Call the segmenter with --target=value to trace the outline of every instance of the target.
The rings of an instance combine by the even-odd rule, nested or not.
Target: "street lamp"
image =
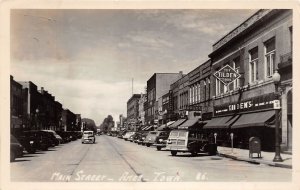
[[[39,111],[38,107],[35,111],[36,111],[36,129],[39,129],[39,125],[38,127],[39,123],[39,118],[38,117]]]
[[[280,99],[280,95],[278,91],[278,87],[280,83],[280,75],[277,70],[276,70],[272,77],[275,87],[275,99],[274,101],[279,103],[279,106],[274,106],[275,112],[275,156],[273,160],[273,162],[281,162],[283,161],[280,154],[280,145],[279,143],[280,139],[279,132],[280,134],[279,127],[279,119],[280,102],[279,97]]]

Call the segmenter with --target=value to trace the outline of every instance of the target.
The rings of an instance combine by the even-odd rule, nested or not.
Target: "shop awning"
[[[199,118],[192,118],[194,119],[189,119],[183,123],[177,128],[179,128],[183,129],[184,128],[188,128],[194,126],[199,120]]]
[[[174,122],[174,123],[169,126],[169,128],[174,129],[176,128],[183,123],[186,119],[180,119]]]
[[[241,116],[231,127],[232,129],[237,128],[251,127],[260,126],[269,126],[266,122],[272,118],[275,114],[275,110],[269,110],[271,111],[260,112],[245,114],[241,115]]]
[[[145,130],[148,126],[144,126],[140,129],[142,130]]]
[[[207,121],[207,124],[202,128],[207,129],[213,129],[228,128],[232,123],[236,121],[239,116],[240,115],[235,115],[237,116],[229,116],[213,118],[211,120]]]

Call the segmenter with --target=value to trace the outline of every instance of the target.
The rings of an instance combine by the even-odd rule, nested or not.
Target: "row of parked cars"
[[[44,151],[48,150],[48,148],[58,146],[59,144],[68,143],[68,142],[76,140],[82,137],[82,132],[78,131],[63,131],[43,130],[32,130],[28,131],[22,131],[17,133],[11,134],[10,141],[10,160],[13,161],[18,157],[22,157],[24,153],[27,153],[32,154],[39,150]]]
[[[166,147],[168,136],[169,138],[170,131],[141,131],[137,132],[130,131],[126,132],[121,132],[119,133],[118,138],[121,138],[125,140],[126,141],[130,141],[136,143],[140,145],[144,145],[148,147],[153,146],[154,146],[158,149],[156,150],[160,150],[165,147]]]
[[[217,155],[217,146],[216,142],[211,134],[207,133],[200,129],[196,127],[190,127],[186,128],[180,129],[161,131],[137,131],[139,132],[131,131],[123,131],[119,132],[118,137],[124,139],[125,141],[129,141],[149,147],[154,145],[159,152],[163,147],[170,151],[172,156],[174,156],[179,152],[188,152],[193,155],[197,155],[199,153],[206,153],[209,155]]]

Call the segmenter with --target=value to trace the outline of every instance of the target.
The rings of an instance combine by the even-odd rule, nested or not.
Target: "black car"
[[[71,141],[70,136],[67,132],[63,131],[55,131],[58,135],[62,137],[63,141],[63,143],[67,143]]]
[[[10,160],[11,162],[15,160],[15,159],[23,156],[23,152],[24,148],[23,147],[16,138],[12,135],[10,137]]]
[[[25,132],[18,132],[20,133],[15,133],[14,136],[18,141],[25,149],[26,151],[28,151],[26,152],[31,154],[36,152],[37,148],[38,140],[33,134],[23,133]]]
[[[33,130],[29,131],[24,131],[23,133],[27,136],[31,136],[35,137],[36,141],[34,143],[36,147],[37,150],[44,150],[42,151],[49,150],[47,149],[51,146],[52,142],[49,137],[48,135],[41,131],[37,130]]]

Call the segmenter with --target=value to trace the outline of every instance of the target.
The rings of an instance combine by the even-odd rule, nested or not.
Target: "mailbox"
[[[249,157],[252,158],[253,158],[253,153],[257,153],[257,157],[260,158],[261,158],[261,140],[257,137],[251,137],[249,140]]]

